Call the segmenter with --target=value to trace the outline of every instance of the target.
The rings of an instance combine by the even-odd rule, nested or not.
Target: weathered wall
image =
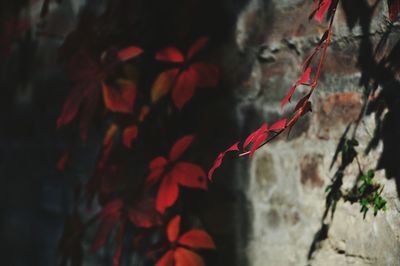
[[[251,266],[286,265],[400,265],[400,203],[395,178],[391,180],[385,169],[377,171],[376,179],[384,185],[384,195],[388,200],[388,210],[374,217],[370,211],[364,221],[358,204],[339,201],[333,218],[322,219],[325,208],[325,187],[330,183],[338,164],[329,169],[332,158],[347,124],[357,119],[363,104],[362,89],[359,85],[361,74],[358,64],[360,47],[368,42],[376,43],[387,29],[385,17],[388,8],[381,2],[373,14],[372,24],[368,25],[368,10],[365,1],[343,1],[347,10],[353,10],[354,18],[347,17],[341,5],[334,27],[333,43],[329,49],[317,93],[313,97],[313,112],[305,117],[293,129],[289,138],[284,137],[261,149],[251,162],[247,195],[252,209],[251,227],[247,252]],[[299,67],[315,45],[324,28],[312,21],[308,22],[308,15],[312,9],[312,1],[298,0],[253,0],[242,14],[237,26],[237,43],[242,54],[253,60],[253,71],[250,79],[239,93],[248,97],[238,109],[243,113],[250,108],[255,108],[260,115],[260,120],[275,122],[279,114],[280,102],[299,75]],[[364,171],[376,167],[385,147],[380,140],[378,147],[365,156],[364,152],[381,118],[370,115],[363,120],[357,132],[360,165]],[[359,172],[358,165],[354,162],[346,169],[343,188],[350,188]],[[253,120],[245,125],[253,130],[261,125]],[[400,36],[398,30],[390,35],[396,42]],[[318,238],[322,239],[313,246],[313,241]],[[393,123],[392,127],[395,131],[397,126]],[[316,252],[309,253],[314,248]]]

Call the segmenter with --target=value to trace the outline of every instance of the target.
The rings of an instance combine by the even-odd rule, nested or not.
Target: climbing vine
[[[57,121],[57,127],[61,130],[73,128],[79,130],[79,142],[87,143],[92,130],[103,132],[94,170],[89,180],[84,184],[79,184],[79,191],[84,197],[91,218],[84,222],[80,219],[79,210],[75,206],[72,222],[67,225],[74,228],[72,235],[66,229],[62,241],[64,263],[75,260],[73,248],[83,249],[78,243],[89,227],[96,226],[91,246],[91,252],[98,252],[112,237],[115,244],[113,263],[119,265],[123,256],[130,252],[126,247],[140,251],[146,259],[158,266],[175,265],[185,265],[198,266],[205,265],[205,260],[201,255],[203,250],[213,250],[218,248],[204,224],[194,223],[183,214],[180,202],[182,190],[191,189],[206,191],[212,183],[214,174],[228,154],[239,157],[252,156],[256,151],[296,125],[297,121],[312,110],[311,98],[318,84],[328,48],[332,40],[332,31],[339,0],[315,0],[315,6],[309,17],[324,25],[327,19],[326,29],[315,48],[301,66],[302,74],[281,102],[281,109],[287,108],[297,88],[306,87],[307,91],[296,103],[291,113],[270,126],[265,123],[242,141],[237,142],[219,154],[208,174],[191,154],[196,142],[196,132],[169,132],[171,118],[183,112],[201,89],[215,90],[219,84],[219,66],[211,61],[207,53],[213,40],[206,36],[196,36],[185,47],[176,47],[171,44],[161,48],[148,48],[141,42],[119,44],[109,43],[94,51],[84,39],[79,46],[81,32],[73,32],[66,39],[60,51],[60,57],[72,84]],[[344,168],[357,159],[357,142],[354,138],[342,140],[337,155],[341,153],[342,163],[327,189],[327,213],[330,208],[334,209],[340,197],[352,203],[359,202],[364,218],[370,208],[375,215],[386,208],[386,201],[382,196],[382,186],[374,180],[374,171],[370,170],[366,172],[362,169],[353,190],[345,192],[341,190]],[[3,57],[9,53],[10,42],[19,34],[28,28],[28,22],[10,20],[2,31],[0,41]],[[61,172],[67,172],[71,166],[73,154],[68,148],[55,167]],[[388,0],[389,19],[394,23],[400,10],[400,0]],[[52,1],[44,0],[40,17],[45,17]],[[131,171],[132,165],[139,167],[135,171]],[[154,65],[157,72],[149,71]],[[74,261],[75,266],[82,261]],[[102,36],[89,36],[94,39]]]

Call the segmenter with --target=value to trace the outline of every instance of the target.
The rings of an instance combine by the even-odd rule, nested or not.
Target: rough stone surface
[[[247,195],[252,209],[251,226],[247,250],[250,266],[287,265],[400,265],[400,203],[395,181],[387,178],[384,170],[377,171],[375,179],[384,185],[384,196],[388,201],[388,210],[374,217],[370,211],[364,220],[357,203],[353,204],[339,200],[333,219],[330,215],[322,221],[326,198],[325,187],[329,184],[340,162],[336,162],[331,170],[330,165],[340,139],[348,124],[358,119],[363,103],[362,88],[358,86],[361,73],[357,65],[360,40],[365,37],[360,24],[346,17],[344,9],[351,9],[351,4],[343,0],[334,27],[333,42],[328,52],[317,93],[313,97],[313,112],[294,127],[289,138],[283,137],[260,150],[251,162]],[[276,0],[270,1],[252,0],[240,18],[237,27],[237,42],[240,52],[254,57],[252,83],[254,88],[247,88],[250,102],[245,103],[257,110],[263,120],[270,123],[278,119],[280,102],[298,76],[299,66],[312,50],[324,30],[323,26],[307,19],[312,7],[312,1],[298,0]],[[374,115],[364,118],[358,129],[356,136],[360,143],[358,147],[360,166],[364,171],[375,168],[382,153],[382,142],[366,156],[364,152],[377,126]],[[373,14],[369,35],[372,41],[377,41],[386,29],[385,18],[388,9],[382,2]],[[346,168],[343,189],[351,188],[359,172],[356,162]],[[315,242],[315,251],[308,256],[317,232],[328,234],[324,240]],[[257,129],[252,119],[248,128]],[[296,97],[303,92],[301,87]]]

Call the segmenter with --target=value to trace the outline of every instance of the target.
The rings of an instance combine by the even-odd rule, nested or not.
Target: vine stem
[[[328,48],[330,43],[331,43],[332,31],[333,24],[339,1],[340,0],[336,0],[334,8],[332,9],[332,13],[329,24],[328,29],[328,31],[326,39],[324,42],[323,46],[324,46],[318,65],[316,73],[314,80],[311,84],[301,84],[311,87],[311,89],[306,98],[309,99],[317,86],[324,60],[325,60],[327,49]],[[267,144],[273,140],[280,135],[289,128],[290,129],[294,125],[291,125],[279,131],[273,136],[260,145],[259,148],[260,148]],[[239,154],[239,158],[250,154],[252,152],[249,151]],[[319,48],[317,48],[318,50],[319,52]],[[299,112],[300,110],[296,111]]]

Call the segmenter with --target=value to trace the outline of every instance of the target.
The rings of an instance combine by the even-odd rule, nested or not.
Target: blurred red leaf
[[[175,242],[178,238],[179,232],[180,234],[180,230],[181,216],[179,215],[177,215],[170,221],[167,227],[167,235],[168,239],[171,243]]]
[[[125,48],[119,51],[117,55],[119,60],[122,61],[126,61],[136,57],[142,54],[143,53],[143,49],[140,48],[135,46],[131,46],[126,48]]]
[[[196,229],[192,229],[184,234],[179,238],[178,243],[192,248],[197,248],[214,249],[216,248],[214,242],[208,233],[203,230]]]
[[[178,162],[174,167],[171,172],[171,174],[178,181],[180,185],[191,188],[195,188],[202,189],[206,190],[207,188],[206,175],[203,169],[199,166],[195,164],[184,162]]]
[[[157,262],[155,265],[156,266],[175,266],[174,254],[174,250],[170,250],[164,254]]]
[[[201,37],[192,45],[187,54],[187,58],[190,59],[201,50],[206,46],[209,40],[208,37]]]
[[[151,198],[145,198],[135,204],[130,208],[129,207],[128,216],[129,220],[134,224],[139,227],[146,228],[150,228],[157,225],[160,225],[161,223],[160,217],[155,207],[155,200]]]
[[[194,137],[193,135],[186,135],[177,141],[173,146],[169,154],[169,158],[170,162],[172,162],[178,159],[189,147],[193,141]]]
[[[177,49],[174,47],[169,47],[157,52],[155,56],[156,60],[163,61],[178,63],[180,63],[184,62],[184,57],[182,53]]]
[[[191,67],[189,67],[189,68],[181,73],[178,77],[172,90],[172,99],[175,105],[178,109],[182,109],[185,104],[193,97],[195,90],[197,84],[198,78],[197,72]]]
[[[137,139],[138,134],[138,130],[137,126],[132,126],[125,128],[123,134],[123,144],[128,148],[132,148],[132,142],[136,137]]]
[[[132,81],[128,80],[117,80],[117,87],[111,87],[103,82],[102,84],[104,101],[106,108],[113,112],[124,113],[132,113],[137,91],[136,86]]]
[[[182,248],[178,247],[174,252],[175,266],[205,266],[205,264],[203,258],[197,254],[189,250]]]
[[[178,183],[174,176],[170,174],[166,174],[163,178],[160,185],[157,196],[156,201],[156,207],[159,212],[163,214],[167,208],[173,205],[176,201],[178,197],[179,191]]]

